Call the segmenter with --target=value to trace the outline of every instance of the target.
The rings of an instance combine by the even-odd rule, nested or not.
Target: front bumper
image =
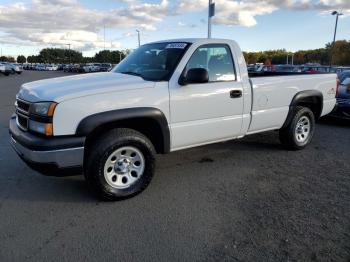
[[[85,137],[75,137],[71,136],[67,137],[52,137],[48,138],[35,135],[28,132],[25,132],[18,128],[15,117],[10,119],[9,127],[11,136],[10,143],[19,156],[33,169],[47,175],[64,175],[68,173],[80,173],[82,169],[84,157],[84,147]]]

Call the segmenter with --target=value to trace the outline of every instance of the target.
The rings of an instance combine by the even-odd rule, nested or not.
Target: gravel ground
[[[156,175],[148,189],[136,197],[125,201],[110,203],[99,202],[90,195],[81,176],[60,178],[42,176],[26,167],[9,146],[8,121],[13,111],[14,98],[22,82],[65,75],[58,72],[37,72],[25,71],[22,75],[0,76],[0,261],[101,261],[105,260],[124,261],[345,261],[350,262],[350,122],[324,119],[319,122],[313,142],[307,149],[297,152],[285,151],[279,144],[277,131],[250,136],[240,140],[206,146],[182,151],[159,157]]]

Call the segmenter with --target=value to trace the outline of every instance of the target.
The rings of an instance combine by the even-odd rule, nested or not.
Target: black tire
[[[314,134],[315,128],[315,118],[313,113],[308,107],[297,106],[291,113],[292,117],[288,125],[279,130],[279,137],[281,142],[287,149],[294,150],[300,150],[306,147],[311,141]],[[310,125],[309,132],[304,142],[298,141],[296,131],[298,123],[304,116],[308,118]]]
[[[84,169],[84,176],[89,186],[96,195],[103,200],[112,201],[125,199],[136,195],[144,190],[149,184],[153,176],[155,168],[155,151],[154,147],[148,138],[139,132],[131,129],[121,128],[112,129],[95,140],[90,149],[85,160]],[[107,181],[104,174],[105,163],[111,155],[115,151],[123,147],[133,147],[139,150],[143,155],[145,164],[143,172],[135,182],[126,188],[116,188],[111,186]]]

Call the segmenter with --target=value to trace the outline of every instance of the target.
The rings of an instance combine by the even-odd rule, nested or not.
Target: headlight
[[[33,103],[31,106],[31,113],[42,116],[45,116],[52,117],[54,113],[55,108],[57,104],[58,103],[52,102],[42,102],[38,103]]]
[[[38,133],[43,134],[47,136],[52,136],[53,134],[53,127],[52,123],[46,123],[38,122],[33,120],[29,120],[29,126],[28,126],[30,130]]]
[[[52,119],[57,103],[53,102],[40,102],[36,103],[32,103],[30,106],[29,120],[28,125],[28,129],[34,132],[42,134],[48,136],[53,136],[53,128]]]

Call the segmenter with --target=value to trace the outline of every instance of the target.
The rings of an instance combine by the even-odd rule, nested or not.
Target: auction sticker
[[[187,43],[171,43],[167,45],[166,48],[167,49],[173,48],[180,49],[184,49],[187,45]]]

